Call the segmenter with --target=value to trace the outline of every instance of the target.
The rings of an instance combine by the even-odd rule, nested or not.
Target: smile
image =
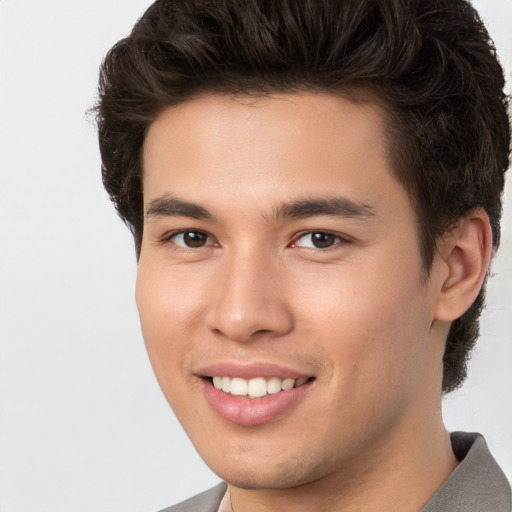
[[[210,406],[221,418],[230,423],[246,427],[250,427],[264,424],[292,412],[306,397],[317,377],[294,376],[287,375],[275,376],[276,373],[286,373],[277,371],[272,375],[268,369],[258,375],[252,368],[244,372],[251,374],[244,377],[236,376],[243,372],[225,371],[232,376],[227,375],[220,371],[216,376],[210,377],[205,376],[201,378],[203,395]]]
[[[271,395],[290,390],[303,385],[309,380],[308,377],[298,378],[299,379],[288,378],[282,379],[278,377],[272,377],[267,379],[263,377],[259,377],[248,379],[239,377],[217,376],[213,376],[212,383],[215,388],[233,396],[252,398],[260,398],[266,395]]]

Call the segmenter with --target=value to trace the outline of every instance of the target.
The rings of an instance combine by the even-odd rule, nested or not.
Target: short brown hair
[[[275,92],[318,91],[336,93],[351,91],[378,98],[388,115],[388,140],[395,173],[409,194],[417,216],[423,262],[427,272],[431,267],[438,238],[475,207],[483,207],[489,216],[492,228],[494,249],[499,245],[501,201],[505,172],[509,164],[510,132],[503,73],[488,33],[474,8],[465,0],[159,0],[150,6],[128,36],[117,43],[109,52],[101,67],[97,113],[104,185],[118,211],[133,232],[138,256],[143,230],[143,199],[141,157],[146,130],[164,108],[180,103],[203,91],[231,94],[265,94]],[[485,286],[467,312],[452,323],[445,350],[443,388],[446,393],[458,387],[465,379],[468,356],[478,336],[480,313],[484,304]]]

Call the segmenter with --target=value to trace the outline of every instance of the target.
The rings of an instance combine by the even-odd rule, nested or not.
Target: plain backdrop
[[[123,37],[151,2],[147,0],[0,0],[0,465],[0,512],[147,512],[159,510],[219,481],[199,459],[168,407],[155,381],[143,346],[133,294],[136,265],[131,237],[111,206],[101,186],[99,157],[94,126],[84,114],[94,104],[98,67],[104,54],[119,38]],[[511,407],[512,379],[512,191],[509,179],[505,211],[502,249],[495,261],[480,342],[471,362],[470,377],[463,389],[444,400],[447,428],[482,432],[507,475],[512,478]],[[512,0],[480,0],[475,2],[488,24],[512,83]]]

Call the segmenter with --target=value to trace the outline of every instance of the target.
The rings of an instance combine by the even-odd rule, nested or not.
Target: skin
[[[442,353],[450,323],[471,304],[484,277],[490,253],[490,233],[485,213],[478,211],[462,221],[458,229],[441,242],[428,279],[421,262],[415,215],[406,192],[392,174],[385,138],[385,124],[378,107],[326,94],[302,93],[255,99],[206,94],[163,111],[147,132],[143,154],[145,222],[136,293],[145,342],[157,379],[168,401],[201,456],[214,472],[229,483],[231,505],[235,511],[340,510],[418,511],[457,466],[441,416]],[[241,426],[222,419],[206,401],[198,370],[217,361],[276,363],[315,378],[298,403],[279,416],[258,426]],[[365,208],[356,215],[276,215],[292,202],[333,197],[346,199]],[[171,197],[200,206],[210,214],[206,217],[151,207]],[[315,248],[310,232],[333,233],[327,248]],[[187,247],[183,229],[202,237],[199,246]]]

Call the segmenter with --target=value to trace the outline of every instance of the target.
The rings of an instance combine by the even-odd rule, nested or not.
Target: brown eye
[[[311,233],[311,240],[313,244],[316,248],[324,248],[331,247],[336,241],[337,237],[333,234],[318,232],[320,233]]]
[[[188,248],[200,248],[205,246],[211,244],[211,240],[209,236],[205,233],[200,231],[186,231],[174,235],[171,239],[175,244],[181,247]]]
[[[300,247],[312,248],[319,249],[327,249],[340,242],[341,238],[333,233],[325,232],[317,231],[319,232],[313,232],[307,233],[301,236],[294,245]]]

